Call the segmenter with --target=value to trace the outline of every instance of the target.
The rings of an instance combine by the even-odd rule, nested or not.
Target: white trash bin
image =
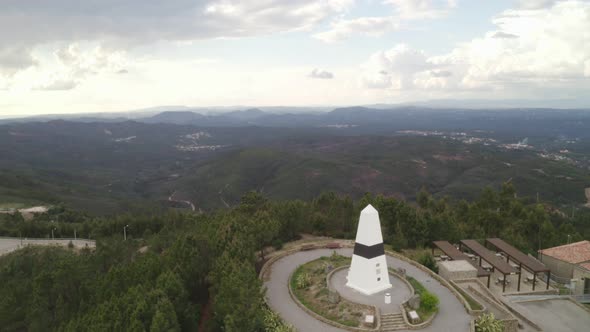
[[[385,293],[385,304],[391,304],[391,294],[389,293]]]

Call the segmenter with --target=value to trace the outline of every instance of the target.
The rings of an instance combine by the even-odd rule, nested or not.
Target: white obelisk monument
[[[355,245],[352,260],[347,279],[347,286],[352,288],[366,295],[371,295],[387,289],[391,287],[386,259],[384,249],[383,240],[378,212],[372,205],[368,205],[361,213],[358,226]]]

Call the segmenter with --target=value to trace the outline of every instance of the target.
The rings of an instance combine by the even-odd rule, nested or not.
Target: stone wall
[[[443,261],[438,264],[439,271],[439,275],[447,280],[470,279],[477,278],[477,269],[468,262],[463,260],[459,260],[457,261]]]
[[[575,267],[573,271],[573,277],[572,282],[575,286],[573,295],[582,295],[584,294],[584,290],[585,284],[586,279],[590,279],[590,271],[578,266]]]
[[[539,257],[540,261],[546,265],[550,269],[552,274],[559,277],[568,279],[572,278],[574,265],[564,261],[554,258],[550,256],[540,254]]]

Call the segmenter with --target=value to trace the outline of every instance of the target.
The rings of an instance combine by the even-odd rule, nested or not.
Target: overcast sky
[[[0,0],[0,116],[18,116],[32,114],[119,111],[167,105],[208,106],[235,105],[267,106],[274,105],[345,105],[404,102],[435,99],[526,99],[531,100],[566,99],[586,108],[590,89],[590,1],[511,0],[119,0]]]

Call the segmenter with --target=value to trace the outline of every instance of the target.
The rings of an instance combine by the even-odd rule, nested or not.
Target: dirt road
[[[2,237],[0,240],[0,255],[4,255],[29,245],[38,245],[47,246],[52,245],[63,246],[67,246],[71,241],[74,246],[78,248],[91,247],[91,248],[95,247],[95,241],[91,240],[77,239],[54,239],[56,240],[46,239],[6,238]]]
[[[174,194],[175,196],[176,192],[175,190],[168,198],[168,199],[170,202],[174,202],[181,203],[187,205],[191,208],[192,211],[196,211],[196,207],[195,206],[192,202],[183,200],[175,200],[174,198]]]

